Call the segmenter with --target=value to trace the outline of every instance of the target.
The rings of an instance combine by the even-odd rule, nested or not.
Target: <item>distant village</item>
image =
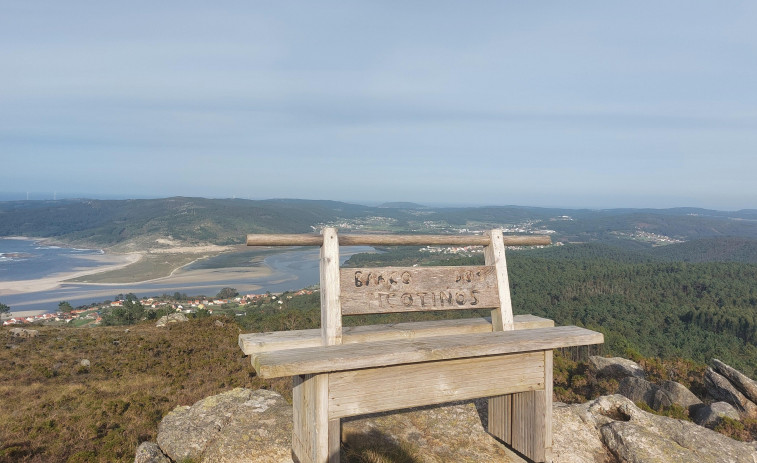
[[[303,289],[298,291],[281,294],[248,294],[230,298],[207,298],[203,297],[183,299],[179,300],[165,297],[151,297],[137,300],[146,310],[162,310],[172,312],[188,314],[194,314],[201,310],[207,311],[210,315],[222,309],[223,313],[233,312],[240,316],[245,314],[244,309],[267,303],[284,306],[287,300],[295,296],[308,295],[318,291],[317,289]],[[126,299],[121,299],[110,302],[97,304],[92,304],[87,307],[79,307],[69,311],[60,311],[23,317],[13,317],[3,320],[2,326],[33,324],[72,324],[76,326],[96,326],[102,324],[102,316],[106,311],[125,306]]]

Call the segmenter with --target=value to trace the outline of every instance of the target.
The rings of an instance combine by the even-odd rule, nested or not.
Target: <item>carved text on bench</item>
[[[343,314],[374,313],[381,313],[426,310],[472,309],[498,307],[498,296],[494,268],[490,266],[476,266],[474,267],[422,267],[400,268],[396,267],[340,269],[340,282],[343,293],[341,302]]]

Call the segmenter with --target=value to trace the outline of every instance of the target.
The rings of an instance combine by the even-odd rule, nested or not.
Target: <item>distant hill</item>
[[[644,263],[665,261],[665,259],[655,255],[647,249],[639,249],[635,250],[622,247],[614,246],[599,242],[572,244],[556,247],[552,247],[532,250],[528,250],[527,254],[534,258],[545,258],[551,260],[584,261],[593,260],[608,260],[616,262],[629,263]]]
[[[654,247],[641,247],[634,249],[628,246],[621,247],[599,242],[575,244],[528,251],[529,255],[555,259],[576,260],[603,259],[626,263],[677,262],[703,263],[712,262],[735,262],[753,264],[757,264],[757,239],[730,237],[721,238],[709,238],[680,243]]]
[[[651,249],[650,254],[669,261],[686,262],[739,262],[757,264],[757,239],[734,237],[722,237],[697,240]]]
[[[757,240],[757,210],[729,212],[687,208],[665,209],[623,209],[601,210],[544,208],[513,206],[457,207],[429,207],[407,202],[386,203],[376,207],[333,201],[290,199],[253,200],[174,197],[158,199],[106,200],[75,199],[0,202],[0,236],[26,236],[55,238],[65,242],[120,249],[151,248],[161,237],[185,244],[242,244],[247,233],[310,233],[326,224],[351,232],[381,232],[442,233],[479,232],[492,228],[503,228],[515,233],[549,233],[555,242],[600,243],[632,251],[649,250],[658,245],[716,238]],[[727,254],[752,253],[750,244],[737,245],[735,241],[727,241],[724,248],[706,255],[723,257]],[[655,252],[662,258],[672,258],[673,253],[689,254],[702,251],[683,246]],[[699,244],[712,248],[713,241]]]
[[[388,203],[383,203],[378,206],[380,208],[385,208],[406,209],[426,209],[427,207],[422,205],[410,202],[386,202]]]
[[[21,201],[0,203],[0,236],[14,235],[57,238],[67,241],[109,246],[129,241],[148,242],[157,238],[168,237],[188,243],[242,244],[247,233],[308,233],[318,223],[368,214],[370,208],[342,203],[323,201],[284,200],[251,201],[245,200],[174,197],[165,199],[125,200],[91,200]]]
[[[659,210],[617,210],[595,211],[575,211],[571,216],[576,220],[555,222],[552,226],[566,241],[586,241],[597,240],[613,244],[632,245],[626,238],[631,235],[643,233],[656,234],[684,241],[718,237],[734,237],[757,238],[757,220],[745,218],[752,215],[751,211],[732,213],[698,210],[699,213],[682,213],[682,209],[663,209]]]

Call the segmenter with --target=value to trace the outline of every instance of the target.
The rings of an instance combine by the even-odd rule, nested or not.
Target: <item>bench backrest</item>
[[[338,235],[336,229],[328,227],[319,235],[247,235],[247,245],[320,245],[321,336],[323,345],[342,344],[342,315],[440,310],[492,309],[492,330],[497,331],[513,329],[513,318],[505,254],[505,246],[550,244],[549,236],[504,236],[498,228],[483,235]],[[485,266],[340,268],[339,245],[422,245],[484,246]]]

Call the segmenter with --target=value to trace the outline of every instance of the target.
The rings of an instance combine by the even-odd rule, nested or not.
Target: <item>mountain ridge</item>
[[[468,233],[501,227],[516,233],[550,233],[554,242],[601,242],[631,249],[646,249],[663,244],[722,237],[757,239],[757,210],[723,211],[693,208],[649,209],[567,209],[520,206],[434,207],[405,203],[389,203],[373,206],[336,201],[278,198],[261,200],[233,199],[214,199],[178,196],[168,198],[112,200],[81,199],[15,201],[0,202],[0,236],[25,236],[51,238],[69,243],[119,249],[127,245],[148,247],[158,239],[169,239],[187,244],[211,244],[222,245],[243,244],[243,237],[249,233],[313,233],[327,224],[352,232]]]

